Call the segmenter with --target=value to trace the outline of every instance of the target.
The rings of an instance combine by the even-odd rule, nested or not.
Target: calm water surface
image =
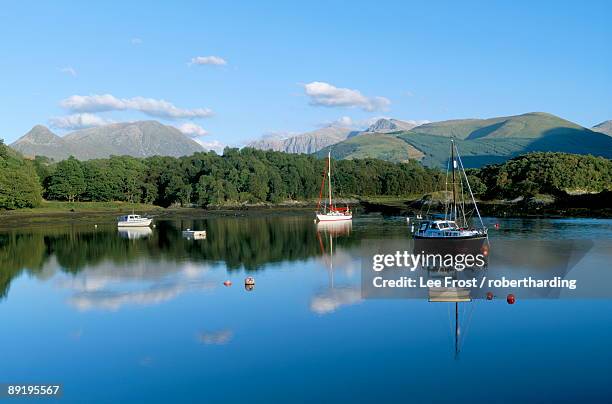
[[[360,289],[360,263],[356,253],[363,238],[408,238],[405,218],[365,214],[354,219],[351,229],[339,231],[317,228],[310,214],[291,213],[285,216],[212,217],[200,220],[159,220],[153,231],[117,231],[113,224],[40,226],[0,232],[0,316],[2,320],[0,382],[64,383],[64,401],[90,402],[137,401],[207,401],[297,402],[328,401],[523,401],[612,400],[612,300],[520,300],[511,307],[503,299],[462,304],[461,353],[455,356],[453,321],[454,305],[416,300],[362,300]],[[612,239],[612,221],[591,219],[489,219],[489,226],[499,222],[500,230],[491,230],[492,242],[497,239]],[[612,271],[608,257],[590,253],[580,261],[604,271]],[[187,228],[208,230],[207,240],[193,241],[182,239],[180,231]],[[257,280],[254,290],[246,291],[242,282],[249,274]],[[232,287],[222,286],[229,278]]]

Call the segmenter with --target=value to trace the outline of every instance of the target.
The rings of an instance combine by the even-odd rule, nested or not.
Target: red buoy
[[[224,286],[229,287],[233,284],[232,283],[230,280],[227,280],[223,282]]]
[[[500,224],[498,223],[496,223],[495,226],[496,229],[499,229],[500,228]]]
[[[481,252],[485,257],[488,256],[489,250],[489,246],[486,244],[482,246],[481,251]]]
[[[512,294],[508,294],[507,299],[507,303],[510,304],[514,304],[516,299],[515,300],[515,296]]]
[[[486,297],[487,300],[493,300],[494,296],[492,292],[487,292]]]

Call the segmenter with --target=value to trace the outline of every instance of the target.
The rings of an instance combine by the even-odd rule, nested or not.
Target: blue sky
[[[188,131],[205,142],[238,145],[267,133],[308,131],[339,119],[359,126],[373,117],[386,116],[409,120],[431,120],[508,115],[544,110],[589,127],[612,117],[612,31],[610,2],[411,2],[230,2],[107,2],[95,4],[84,2],[13,2],[0,6],[0,98],[2,106],[0,137],[11,143],[37,123],[47,125],[60,134],[72,128],[112,121],[156,119]]]

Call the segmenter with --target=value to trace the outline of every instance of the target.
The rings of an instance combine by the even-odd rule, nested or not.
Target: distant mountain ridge
[[[352,128],[333,126],[328,126],[323,128],[300,134],[283,137],[275,136],[270,136],[248,143],[246,147],[250,147],[262,150],[268,150],[281,151],[291,153],[313,153],[323,148],[337,143],[348,138],[354,132]]]
[[[393,161],[404,161],[406,157],[419,159],[424,165],[444,167],[448,158],[449,137],[454,137],[462,154],[463,161],[466,167],[480,167],[486,164],[500,163],[518,155],[534,151],[554,151],[581,154],[589,154],[612,158],[612,137],[591,130],[551,114],[539,112],[533,112],[520,115],[485,119],[471,119],[453,120],[424,124],[406,131],[390,132],[376,142],[360,135],[319,151],[318,155],[322,156],[330,149],[334,158],[361,158],[365,156]]]
[[[38,155],[50,157],[55,160],[65,159],[72,155],[78,159],[84,160],[108,157],[112,155],[127,155],[137,157],[148,157],[157,155],[178,157],[195,153],[204,150],[202,146],[174,127],[162,124],[156,121],[139,121],[135,122],[117,123],[75,131],[61,137],[54,133],[44,126],[38,125],[9,146],[26,156],[33,157]]]
[[[591,130],[598,132],[603,133],[607,135],[612,136],[612,120],[608,120],[592,127]]]
[[[410,130],[420,125],[420,123],[413,121],[404,121],[396,119],[390,118],[380,118],[367,128],[364,132],[369,133],[385,133],[394,132],[402,130]]]
[[[382,133],[386,133],[412,129],[420,124],[415,121],[406,121],[390,118],[380,118],[363,130],[358,130],[348,127],[333,125],[328,126],[315,130],[303,133],[284,136],[268,136],[248,143],[246,147],[252,147],[257,149],[281,151],[291,153],[314,153],[324,148],[338,143],[347,139],[365,134]]]
[[[25,156],[32,156],[40,155],[49,157],[55,159],[63,159],[68,157],[75,152],[71,146],[61,137],[52,132],[46,127],[42,125],[35,125],[30,131],[9,146],[18,151]]]

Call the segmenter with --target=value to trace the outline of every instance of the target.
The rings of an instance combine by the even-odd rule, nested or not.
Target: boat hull
[[[352,215],[335,215],[317,214],[317,220],[321,222],[333,222],[348,221],[352,220]]]
[[[119,227],[149,227],[151,224],[153,219],[143,219],[145,220],[133,221],[121,221],[117,223],[118,228]]]
[[[415,236],[414,245],[415,253],[436,254],[446,255],[447,254],[455,255],[460,254],[468,254],[477,255],[479,254],[488,255],[489,244],[486,236],[457,237],[449,238],[433,238],[419,237]]]

